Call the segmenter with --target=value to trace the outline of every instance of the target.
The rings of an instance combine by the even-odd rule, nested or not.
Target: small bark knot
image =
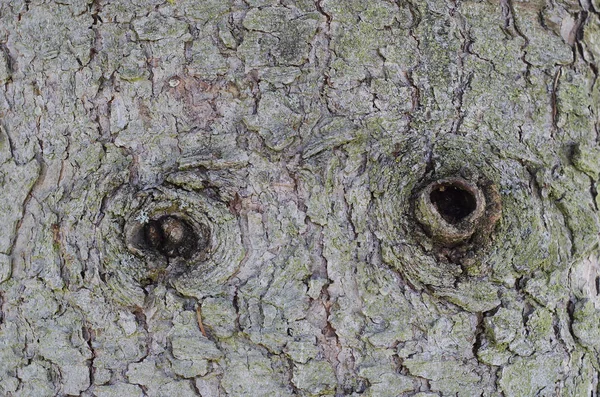
[[[144,229],[144,241],[148,248],[159,252],[167,257],[171,258],[178,257],[189,258],[197,251],[205,248],[206,241],[200,241],[200,238],[190,225],[184,220],[174,216],[167,215],[155,220],[152,220],[145,224]]]
[[[208,227],[191,219],[183,214],[167,214],[163,212],[149,217],[137,217],[145,222],[133,221],[126,230],[126,239],[129,249],[146,256],[157,257],[190,259],[202,256],[209,250],[210,232]]]

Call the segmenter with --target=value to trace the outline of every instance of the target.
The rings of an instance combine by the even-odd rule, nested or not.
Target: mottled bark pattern
[[[600,59],[599,0],[462,1],[418,0],[0,0],[0,395],[7,396],[466,396],[597,396],[600,365],[600,285],[598,191],[600,159],[598,63]],[[421,192],[433,185],[429,198]]]

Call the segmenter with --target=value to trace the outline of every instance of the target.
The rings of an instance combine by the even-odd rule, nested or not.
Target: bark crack
[[[554,77],[552,86],[551,97],[550,95],[552,114],[551,116],[552,120],[552,128],[550,132],[552,139],[555,139],[555,135],[558,131],[559,127],[558,126],[558,119],[559,111],[557,97],[557,93],[559,85],[561,74],[562,76],[562,66],[559,66],[556,71]]]
[[[318,12],[325,17],[326,21],[322,30],[322,36],[326,45],[325,58],[322,67],[322,78],[319,89],[320,97],[324,101],[327,109],[331,115],[336,113],[329,104],[329,99],[326,92],[327,87],[331,86],[329,73],[331,68],[331,64],[334,52],[331,46],[331,28],[332,16],[328,13],[325,10],[322,6],[322,0],[315,0],[315,5]]]
[[[38,164],[38,173],[35,180],[30,189],[21,207],[22,211],[21,215],[17,223],[8,254],[10,256],[11,270],[11,275],[15,259],[15,253],[20,248],[18,244],[21,228],[24,222],[24,220],[28,212],[29,203],[35,198],[36,191],[41,188],[47,175],[47,166],[43,158],[42,152],[40,151],[36,154],[35,158]]]
[[[521,37],[525,41],[521,47],[522,53],[521,60],[526,66],[526,71],[524,77],[528,83],[533,85],[531,82],[529,77],[533,66],[526,58],[527,56],[527,48],[530,42],[529,38],[525,35],[518,25],[515,17],[516,13],[512,1],[514,0],[501,0],[500,4],[504,15],[505,21],[505,29],[512,27],[517,36]]]

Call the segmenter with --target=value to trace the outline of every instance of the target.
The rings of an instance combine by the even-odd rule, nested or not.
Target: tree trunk
[[[598,62],[600,55],[599,0],[464,1],[252,0],[18,0],[0,2],[0,221],[0,394],[8,396],[510,396],[597,396],[600,346],[599,178],[600,156]]]

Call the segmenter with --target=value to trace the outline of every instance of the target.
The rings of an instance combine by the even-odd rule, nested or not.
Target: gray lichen
[[[68,1],[13,1],[0,4],[0,395],[14,396],[211,396],[286,395],[409,396],[582,396],[598,389],[600,339],[598,182],[600,177],[598,60],[600,56],[599,2],[549,1],[314,1],[234,0]],[[435,233],[415,203],[426,185],[457,177],[482,194],[486,205],[473,232],[450,244]],[[166,216],[176,217],[206,239],[199,250],[175,256],[139,243],[145,226]]]

